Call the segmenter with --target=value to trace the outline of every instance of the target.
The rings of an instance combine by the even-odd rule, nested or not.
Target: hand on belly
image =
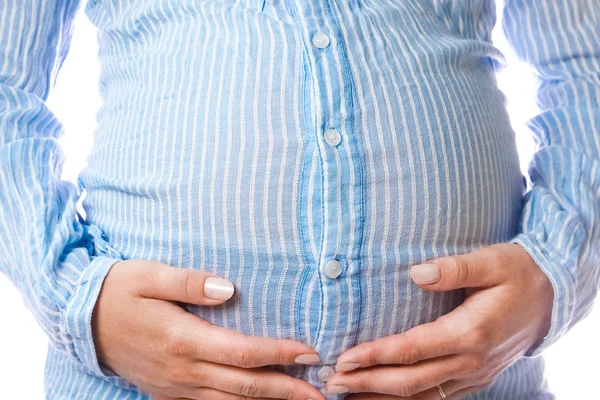
[[[220,305],[232,296],[234,289],[229,281],[205,272],[172,267],[158,262],[132,259],[119,262],[113,266],[104,283],[93,314],[93,335],[99,361],[103,366],[161,400],[178,398],[195,399],[240,399],[249,397],[291,399],[324,399],[324,395],[307,382],[267,368],[268,365],[315,364],[320,361],[319,355],[308,345],[292,340],[247,336],[242,333],[214,325],[184,310],[177,302],[184,302],[206,307]]]
[[[501,243],[461,255],[439,258],[412,268],[411,273],[413,280],[424,290],[440,291],[466,288],[466,299],[462,305],[432,322],[418,326],[404,333],[390,336],[361,344],[340,355],[337,362],[337,372],[327,382],[328,394],[363,393],[347,397],[352,400],[397,398],[380,394],[399,396],[403,398],[435,400],[449,396],[456,398],[486,386],[503,370],[532,349],[549,331],[553,300],[553,291],[551,283],[526,250],[516,243]]]

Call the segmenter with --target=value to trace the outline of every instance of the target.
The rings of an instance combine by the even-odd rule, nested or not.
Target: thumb
[[[166,264],[152,262],[153,265],[148,265],[144,272],[146,276],[141,280],[143,283],[139,290],[139,294],[145,297],[171,301],[176,301],[201,305],[211,305],[220,304],[232,297],[234,290],[233,284],[228,280],[207,272],[203,271],[172,267]]]
[[[493,255],[482,249],[473,252],[464,254],[437,258],[421,264],[415,265],[410,268],[410,274],[412,279],[416,284],[425,289],[435,291],[444,291],[463,288],[487,287],[495,285],[497,282],[495,270],[491,266],[494,260]]]

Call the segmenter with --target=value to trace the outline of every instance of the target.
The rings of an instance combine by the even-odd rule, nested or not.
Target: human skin
[[[220,290],[205,290],[206,279],[217,276],[203,271],[176,268],[154,261],[131,259],[118,262],[112,267],[103,284],[92,318],[93,333],[98,359],[101,365],[152,395],[156,400],[187,399],[211,399],[215,400],[257,398],[304,400],[325,400],[324,395],[312,385],[304,381],[264,367],[268,365],[314,364],[319,362],[319,356],[313,348],[303,343],[291,340],[248,336],[236,331],[216,326],[184,310],[177,302],[209,306],[221,304],[233,295],[233,285]],[[211,299],[209,295],[224,298],[220,300]]]
[[[466,298],[462,305],[432,322],[415,327],[405,332],[363,343],[348,350],[338,357],[335,374],[327,381],[327,390],[329,394],[356,393],[346,396],[350,400],[386,400],[391,399],[440,400],[440,395],[435,385],[441,385],[448,399],[458,399],[475,390],[490,384],[496,375],[513,363],[541,340],[549,332],[553,302],[553,289],[550,281],[525,249],[515,243],[500,243],[465,254],[435,259],[411,268],[411,277],[423,290],[442,291],[466,288]],[[437,274],[435,265],[440,268]]]
[[[330,394],[353,393],[347,399],[400,399],[438,400],[439,396],[436,385],[441,383],[449,399],[457,399],[491,382],[496,375],[509,366],[546,335],[550,326],[553,292],[550,281],[525,250],[517,244],[503,243],[476,250],[470,253],[426,261],[429,267],[412,266],[411,277],[422,289],[439,291],[466,288],[466,298],[462,305],[433,322],[415,327],[409,331],[361,344],[343,353],[338,359],[336,373],[326,383]],[[325,399],[318,390],[304,381],[260,367],[271,364],[293,364],[298,356],[319,357],[310,346],[295,341],[253,337],[213,325],[189,313],[174,302],[179,301],[208,306],[223,303],[206,297],[203,290],[204,279],[213,275],[200,271],[177,269],[153,261],[127,260],[114,265],[103,286],[93,318],[96,345],[100,362],[113,371],[151,394],[158,400],[181,398],[241,399],[246,398]],[[440,266],[439,274],[432,273],[431,264]],[[123,337],[136,337],[136,340],[123,340]]]

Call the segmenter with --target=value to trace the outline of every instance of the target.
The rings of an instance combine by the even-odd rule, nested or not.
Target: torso
[[[178,267],[204,269],[229,278],[236,284],[236,296],[222,307],[188,309],[207,320],[248,334],[290,338],[315,345],[326,363],[334,363],[338,355],[355,344],[407,330],[450,311],[462,301],[462,292],[425,293],[411,282],[407,268],[425,259],[467,251],[511,238],[517,231],[523,187],[514,138],[492,66],[501,56],[488,40],[493,20],[489,5],[468,9],[463,16],[444,14],[440,4],[420,1],[335,1],[325,8],[318,2],[263,1],[192,1],[118,2],[91,1],[87,13],[100,30],[101,89],[104,98],[93,150],[81,178],[89,194],[84,204],[88,219],[107,233],[110,243],[123,257],[159,260]],[[341,261],[342,273],[337,279],[326,276],[325,263],[335,258]],[[326,142],[322,133],[331,127],[340,133],[341,141],[335,148]],[[311,41],[318,30],[330,38],[329,46],[320,50]],[[314,380],[313,368],[288,371]]]

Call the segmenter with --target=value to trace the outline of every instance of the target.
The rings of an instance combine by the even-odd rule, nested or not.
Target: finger
[[[217,400],[246,400],[249,398],[246,396],[241,396],[230,393],[225,392],[214,389],[206,388],[200,388],[189,392],[189,397],[181,397],[157,396],[153,396],[153,400],[202,400],[206,399]],[[252,400],[258,400],[260,399],[254,398]],[[265,399],[266,400],[273,400],[271,399]]]
[[[420,400],[440,400],[441,396],[437,387],[435,387],[418,393],[412,396],[405,397],[368,392],[370,393],[361,393],[349,395],[345,400],[397,400],[401,399]],[[475,391],[483,387],[484,386],[468,386],[467,382],[456,380],[452,380],[444,383],[442,385],[443,390],[446,395],[446,400],[456,400],[460,399],[466,395]]]
[[[467,329],[470,325],[462,323],[464,310],[460,307],[432,322],[414,327],[406,332],[384,337],[373,341],[360,344],[346,351],[338,357],[336,371],[343,372],[375,365],[396,364],[413,364],[419,361],[463,352],[470,349],[470,335]]]
[[[498,263],[499,251],[495,249],[483,248],[466,254],[437,258],[418,265],[413,265],[410,270],[411,277],[415,283],[424,289],[435,291],[445,291],[462,288],[475,287],[491,287],[501,282],[500,275],[498,269],[501,263]]]
[[[459,400],[465,398],[465,396],[486,388],[489,385],[474,385],[476,386],[472,386],[466,387],[453,393],[449,396],[446,398],[449,400]],[[433,399],[438,400],[435,398],[431,398]]]
[[[200,360],[246,368],[251,368],[269,365],[281,365],[302,364],[311,365],[320,363],[320,358],[318,354],[311,346],[294,340],[253,336],[249,336],[237,331],[217,326],[191,314],[186,314],[189,323],[172,327],[169,339],[168,352],[175,356],[186,355],[196,360]]]
[[[209,388],[200,388],[192,391],[189,395],[191,400],[203,400],[207,399],[214,400],[246,400],[249,398],[248,396],[238,395],[215,389]],[[252,400],[273,400],[265,397],[260,398],[253,397]]]
[[[409,397],[456,377],[463,366],[463,356],[450,356],[424,361],[413,365],[399,366],[374,367],[365,369],[360,369],[348,372],[337,373],[330,377],[326,384],[328,394],[372,392],[387,394],[403,397]]]
[[[447,400],[452,399],[457,399],[461,397],[460,393],[466,393],[465,390],[469,387],[469,383],[463,380],[451,380],[440,384],[445,395]],[[413,400],[439,400],[442,398],[438,389],[437,386],[416,394],[413,396],[407,398]]]
[[[487,385],[474,385],[462,380],[452,380],[442,384],[442,389],[446,396],[446,400],[458,400],[463,398],[468,394],[470,394],[485,387]],[[435,387],[408,398],[411,400],[440,400],[441,396],[437,387]]]
[[[374,393],[361,393],[359,394],[354,394],[346,397],[346,400],[396,400],[401,399],[400,397],[396,396],[389,395],[385,395]]]
[[[207,363],[204,367],[204,374],[203,385],[211,388],[215,388],[222,391],[252,398],[268,398],[298,400],[314,399],[315,400],[325,400],[324,395],[315,387],[307,382],[267,368],[245,369],[219,364]]]
[[[144,262],[142,272],[143,276],[140,280],[138,288],[139,294],[145,297],[172,301],[176,301],[201,305],[213,305],[222,303],[231,297],[234,292],[234,286],[230,281],[213,274],[203,271],[172,267],[168,265],[156,262]]]

